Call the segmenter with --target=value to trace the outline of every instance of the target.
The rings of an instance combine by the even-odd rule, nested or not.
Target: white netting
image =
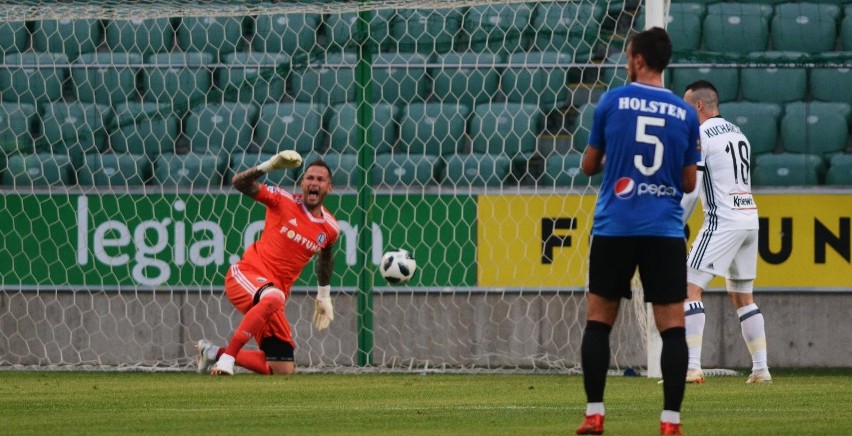
[[[239,195],[227,183],[233,173],[258,163],[282,147],[298,149],[307,162],[321,156],[333,167],[336,192],[327,202],[343,225],[334,277],[336,319],[328,333],[311,329],[313,266],[307,268],[286,308],[298,341],[297,364],[317,371],[371,365],[388,370],[570,370],[578,367],[584,308],[586,252],[598,178],[585,178],[578,169],[594,102],[607,87],[625,82],[624,71],[615,60],[635,22],[635,4],[621,1],[575,2],[108,2],[64,3],[22,2],[4,6],[0,26],[4,61],[0,64],[2,176],[0,216],[2,279],[0,326],[0,365],[12,367],[184,368],[192,364],[192,344],[203,337],[223,345],[240,319],[222,293],[224,270],[262,229],[263,207]],[[645,365],[643,308],[624,312],[613,338],[613,362],[619,367]],[[374,266],[386,248],[408,248],[419,262],[418,274],[408,287],[387,287]],[[294,190],[299,170],[269,175],[266,180]],[[358,23],[357,11],[371,11],[370,23]]]

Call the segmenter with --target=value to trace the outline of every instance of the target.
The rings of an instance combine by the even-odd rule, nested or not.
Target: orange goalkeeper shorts
[[[230,267],[225,278],[225,288],[227,297],[236,309],[245,314],[256,304],[255,297],[259,290],[269,286],[271,280],[249,264],[238,262]],[[284,309],[271,316],[265,328],[254,338],[259,345],[263,338],[273,336],[290,344],[295,350],[295,344],[292,338],[291,326],[286,318]],[[287,294],[284,289],[281,290]]]

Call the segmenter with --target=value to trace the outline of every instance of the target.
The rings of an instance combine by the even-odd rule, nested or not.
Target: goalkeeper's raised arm
[[[233,186],[240,192],[253,198],[259,193],[259,185],[257,181],[262,175],[276,170],[294,168],[301,166],[302,162],[301,156],[296,152],[292,150],[286,150],[278,153],[266,161],[256,167],[246,170],[235,175],[232,180]]]

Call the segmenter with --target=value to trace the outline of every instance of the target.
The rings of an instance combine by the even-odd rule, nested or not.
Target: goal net
[[[599,178],[584,176],[579,168],[595,102],[608,87],[625,83],[622,52],[626,36],[637,26],[640,9],[631,1],[550,2],[436,1],[292,2],[162,1],[22,2],[4,6],[0,24],[0,177],[0,367],[189,370],[194,364],[193,344],[202,337],[224,346],[241,318],[223,294],[224,272],[263,229],[264,208],[230,188],[230,177],[283,149],[295,149],[309,162],[321,156],[332,168],[335,191],[326,204],[342,225],[332,281],[336,320],[322,333],[310,326],[316,277],[311,263],[298,281],[285,311],[295,331],[297,367],[308,369],[575,371],[579,366],[590,226]],[[640,300],[635,310],[624,310],[612,336],[615,369],[645,366],[645,313]],[[419,263],[416,277],[405,286],[388,286],[375,267],[384,250],[407,248]],[[269,174],[263,181],[298,192],[299,169]]]

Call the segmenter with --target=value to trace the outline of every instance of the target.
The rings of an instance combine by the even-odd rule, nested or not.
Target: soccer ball
[[[406,283],[412,278],[416,270],[416,262],[409,252],[402,249],[392,251],[388,251],[383,256],[380,265],[380,271],[382,276],[391,284],[397,285]]]

